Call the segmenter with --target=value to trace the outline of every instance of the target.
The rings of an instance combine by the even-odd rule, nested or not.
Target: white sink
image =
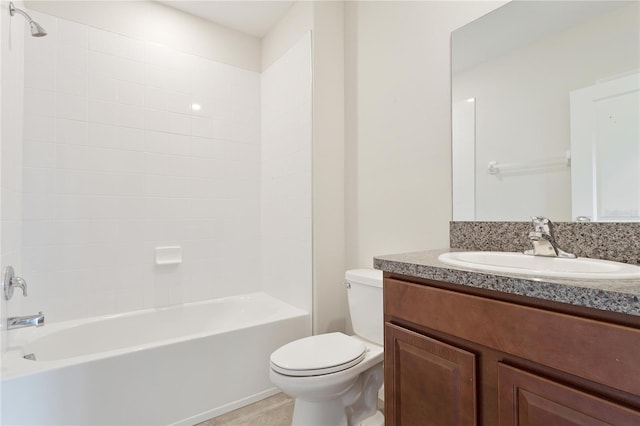
[[[446,264],[461,267],[497,273],[508,273],[542,277],[601,279],[622,279],[633,278],[640,279],[640,267],[629,264],[595,259],[583,258],[572,259],[526,255],[521,253],[507,252],[451,252],[442,254],[437,259]]]

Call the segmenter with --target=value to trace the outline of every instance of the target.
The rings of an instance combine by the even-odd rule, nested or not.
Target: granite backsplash
[[[603,259],[640,265],[640,223],[576,222],[553,222],[554,236],[559,246],[564,250],[582,257]],[[475,222],[454,221],[450,223],[450,247],[465,250],[503,251],[524,251],[532,247],[527,235],[533,230],[532,222]]]

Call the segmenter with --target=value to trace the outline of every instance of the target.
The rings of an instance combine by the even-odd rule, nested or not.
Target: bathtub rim
[[[149,350],[161,347],[204,338],[214,335],[221,335],[235,332],[241,329],[271,324],[280,321],[307,316],[310,325],[311,317],[310,313],[287,303],[265,292],[254,292],[245,294],[185,303],[154,308],[147,308],[139,310],[57,322],[46,325],[42,328],[29,328],[7,331],[9,344],[7,352],[2,355],[0,377],[3,381],[86,363],[112,357]],[[48,361],[35,361],[24,359],[25,351],[24,346],[36,339],[76,327],[101,321],[125,318],[201,305],[220,303],[232,300],[252,299],[265,298],[287,307],[287,311],[290,315],[280,315],[267,321],[243,323],[240,327],[228,328],[206,332],[190,333],[177,337],[90,354],[86,354]]]

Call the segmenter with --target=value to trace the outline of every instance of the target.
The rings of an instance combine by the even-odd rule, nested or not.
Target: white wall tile
[[[116,121],[119,126],[139,128],[140,129],[144,128],[145,120],[145,112],[144,108],[138,106],[132,105],[125,105],[121,104],[116,107],[117,115],[117,119]]]
[[[111,55],[117,55],[117,35],[113,33],[92,27],[89,27],[88,32],[89,42],[88,46],[90,50],[99,52]]]
[[[53,117],[47,117],[39,115],[33,115],[25,114],[24,119],[24,128],[23,133],[25,139],[48,142],[51,142],[55,133],[55,121]]]
[[[144,135],[144,131],[141,129],[122,127],[118,127],[117,130],[118,145],[126,150],[143,151],[145,148]]]
[[[148,130],[156,131],[161,132],[166,132],[169,130],[168,115],[166,111],[157,110],[148,108],[144,108],[143,112],[144,118],[144,128]]]
[[[142,170],[149,175],[164,175],[169,174],[175,176],[183,176],[186,172],[187,168],[184,158],[182,162],[178,160],[178,162],[172,155],[157,152],[153,153],[144,153],[144,162]]]
[[[58,19],[58,41],[60,46],[73,46],[88,49],[88,27],[84,25],[62,19]]]
[[[55,194],[70,195],[87,195],[90,193],[89,188],[90,179],[88,179],[86,171],[76,170],[57,169],[55,178],[56,186]],[[73,234],[69,234],[67,238],[71,241],[78,241]]]
[[[169,136],[167,133],[144,130],[144,138],[145,150],[152,153],[163,152],[157,147],[167,145]]]
[[[55,92],[29,88],[25,88],[24,109],[25,114],[46,116],[51,117],[55,116]]]
[[[61,45],[58,47],[56,69],[57,74],[64,74],[72,71],[77,73],[86,74],[88,71],[89,51],[85,48],[78,47],[74,45]]]
[[[105,148],[118,148],[120,145],[117,135],[117,127],[113,125],[109,125],[97,123],[89,123],[88,130],[89,134],[88,141],[88,145]]]
[[[164,67],[171,63],[170,49],[165,46],[156,43],[150,42],[145,43],[145,57],[144,59],[148,64],[160,66]]]
[[[118,52],[118,56],[124,58],[131,59],[137,61],[144,62],[145,58],[145,44],[143,41],[121,35],[118,35],[117,42]]]
[[[62,119],[55,119],[55,142],[65,144],[83,145],[88,143],[88,123],[85,121]]]
[[[118,166],[119,166],[118,170],[124,172],[125,181],[129,181],[133,185],[134,180],[138,182],[144,168],[144,153],[137,151],[123,150],[119,151],[121,155]]]
[[[199,117],[191,117],[191,123],[192,135],[199,137],[208,138],[214,138],[214,123],[212,119]]]
[[[22,234],[22,241],[23,247],[26,247],[42,245],[53,245],[58,243],[56,238],[58,234],[54,221],[34,221],[33,222],[24,227]]]
[[[56,168],[60,169],[75,170],[87,170],[88,147],[81,145],[60,145],[57,147],[56,158]]]
[[[50,90],[55,87],[55,73],[51,71],[55,68],[55,60],[48,64],[42,65],[36,62],[29,62],[25,64],[25,87],[30,88],[35,88],[45,90]]]
[[[88,78],[88,95],[90,99],[112,102],[117,102],[117,85],[118,81],[114,78],[103,76],[99,74],[91,74]]]
[[[300,110],[311,117],[311,83],[301,85],[298,76],[302,73],[310,73],[310,40],[307,36],[265,71],[261,77],[261,91],[262,131],[260,137],[240,125],[241,104],[234,105],[234,119],[224,135],[232,140],[244,140],[248,145],[256,140],[261,140],[261,228],[262,232],[261,247],[262,282],[266,291],[304,309],[311,309],[311,287],[300,283],[310,283],[311,275],[311,120],[298,121],[301,116]],[[248,75],[236,75],[234,93],[251,105],[251,94],[242,88],[252,86]],[[286,267],[289,272],[284,278],[280,271]]]
[[[167,91],[166,94],[167,110],[173,112],[183,114],[189,114],[192,112],[191,107],[191,98],[185,94],[177,93],[173,91]]]
[[[53,169],[49,169],[25,167],[23,175],[23,193],[43,193],[45,194],[54,192],[55,186],[55,172]]]
[[[174,133],[178,134],[189,135],[191,134],[191,123],[190,116],[182,114],[168,113],[169,127],[168,129],[170,133]]]
[[[169,72],[167,66],[161,66],[150,64],[145,64],[144,69],[145,81],[148,86],[164,89],[170,89],[169,80]]]
[[[164,89],[162,89],[155,87],[146,86],[144,94],[144,105],[149,108],[161,110],[167,110],[167,97]]]
[[[46,63],[47,72],[33,72],[25,76],[25,114],[22,231],[26,241],[25,272],[37,280],[52,275],[66,277],[54,284],[66,288],[65,298],[60,297],[48,286],[31,302],[47,312],[49,322],[230,295],[259,289],[258,261],[260,254],[260,144],[238,143],[245,138],[246,127],[259,134],[260,76],[144,41],[66,21],[50,18],[46,25],[54,36],[46,39],[49,49],[30,44],[24,63]],[[185,257],[179,273],[166,272],[153,263],[153,248],[164,243],[183,245]],[[210,277],[229,264],[240,271],[224,277],[221,282],[212,283]],[[233,93],[236,80],[251,86]],[[244,267],[247,257],[257,265],[254,269]],[[201,105],[199,112],[191,109],[193,102]],[[243,109],[250,112],[247,116],[235,116]]]
[[[83,97],[71,95],[60,92],[56,94],[56,116],[59,118],[77,120],[86,121],[88,116],[88,110],[87,99]]]
[[[23,194],[22,197],[23,208],[22,215],[22,220],[26,222],[30,220],[44,220],[51,219],[53,215],[57,215],[59,206],[55,204],[56,202],[56,198],[50,194]],[[2,214],[6,221],[12,217],[6,211],[4,205]],[[26,262],[26,266],[30,263]]]
[[[89,100],[88,105],[88,121],[90,122],[107,124],[112,125],[116,124],[117,120],[118,104],[111,102],[102,101],[96,100]]]
[[[118,74],[117,70],[118,68],[118,60],[116,56],[111,55],[100,52],[90,51],[88,54],[88,71],[90,75],[97,76],[101,76],[109,78],[116,78]]]
[[[32,141],[25,139],[23,147],[23,167],[39,167],[48,168],[55,167],[55,163],[56,147],[55,143]]]
[[[176,134],[168,134],[168,144],[170,149],[170,153],[180,156],[185,156],[189,155],[192,151],[191,144],[191,137],[186,135]]]
[[[144,85],[142,85],[125,81],[118,81],[117,87],[118,95],[118,102],[120,103],[138,106],[145,106],[144,97],[145,93],[145,89]]]
[[[129,59],[118,57],[116,61],[117,65],[116,72],[116,76],[118,79],[140,84],[145,84],[146,68],[144,63],[136,61]]]
[[[185,72],[178,70],[174,68],[167,68],[166,72],[168,84],[172,91],[185,95],[191,95],[193,86],[191,80],[188,75],[185,74]]]
[[[233,141],[239,141],[246,142],[246,137],[243,136],[240,128],[231,121],[227,120],[212,119],[213,132],[212,135],[214,138]]]
[[[56,88],[57,92],[76,96],[86,98],[88,94],[88,83],[89,79],[87,74],[76,70],[69,70],[56,73]]]

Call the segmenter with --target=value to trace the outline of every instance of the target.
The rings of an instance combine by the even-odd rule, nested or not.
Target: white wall
[[[262,71],[268,68],[294,45],[308,32],[313,30],[313,17],[314,11],[312,2],[296,2],[292,6],[274,27],[263,37],[261,45],[261,61]]]
[[[72,21],[84,23],[88,25],[140,39],[165,45],[170,48],[252,71],[260,71],[261,44],[259,39],[177,10],[157,2],[144,0],[140,1],[26,1],[27,7]]]
[[[435,2],[347,2],[346,7],[346,76],[347,156],[346,160],[347,216],[347,268],[371,267],[374,255],[448,247],[448,223],[451,218],[451,193],[450,32],[489,11],[503,2]]]
[[[456,74],[453,96],[455,101],[476,97],[476,220],[526,220],[534,214],[547,216],[556,220],[571,221],[571,175],[569,167],[553,167],[542,170],[490,176],[486,169],[490,160],[504,163],[523,162],[550,157],[562,158],[570,147],[569,93],[573,90],[592,85],[595,81],[638,68],[639,61],[638,2],[616,10],[604,16],[584,23]]]
[[[322,333],[332,331],[342,331],[346,328],[347,314],[346,291],[344,287],[345,262],[344,181],[344,79],[343,75],[344,47],[343,26],[344,6],[342,2],[297,2],[271,31],[263,38],[262,51],[263,68],[267,68],[296,42],[302,34],[312,30],[313,78],[313,153],[312,157],[313,209],[313,333]]]
[[[314,332],[321,333],[336,331],[343,331],[347,325],[348,312],[346,290],[344,283],[346,242],[345,235],[345,132],[344,97],[345,90],[344,71],[345,52],[344,47],[344,2],[314,2],[314,94],[313,113],[314,134],[313,157],[313,220],[314,224],[313,241],[314,267]]]
[[[0,79],[1,93],[0,116],[0,169],[1,173],[0,184],[0,274],[4,275],[4,269],[11,264],[19,276],[24,276],[21,255],[21,236],[20,232],[22,196],[21,192],[22,180],[21,164],[22,160],[21,142],[22,138],[23,77],[24,57],[24,32],[25,22],[20,15],[11,19],[9,12],[9,2],[0,2]],[[21,311],[24,299],[21,291],[17,290],[10,301],[5,301],[4,294],[0,294],[0,319],[2,323],[0,339],[1,354],[6,351],[6,317],[16,315]],[[16,7],[23,7],[22,2],[16,2]]]
[[[32,16],[50,32],[44,39],[26,38],[23,242],[24,276],[29,280],[30,294],[24,305],[25,311],[44,311],[49,322],[219,297],[259,290],[260,156],[260,89],[259,74],[170,48],[146,39],[139,39],[34,12]],[[154,247],[181,245],[183,261],[180,265],[159,266],[154,263]],[[190,108],[194,103],[201,104],[201,111]]]

